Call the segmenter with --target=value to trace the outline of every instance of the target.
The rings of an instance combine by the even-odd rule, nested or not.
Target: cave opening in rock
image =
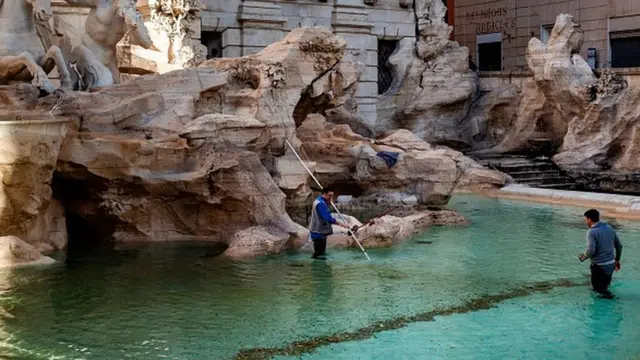
[[[52,184],[53,196],[60,201],[64,206],[68,239],[67,248],[67,259],[71,259],[91,253],[109,250],[113,248],[113,241],[112,237],[117,223],[116,219],[108,215],[100,208],[96,188],[91,188],[86,180],[80,180],[64,176],[55,171]]]
[[[364,189],[356,183],[351,181],[340,181],[332,184],[331,187],[334,191],[336,199],[338,195],[339,196],[352,196],[355,198],[360,197],[364,193]]]

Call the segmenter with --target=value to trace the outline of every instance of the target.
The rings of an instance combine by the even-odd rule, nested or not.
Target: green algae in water
[[[397,269],[389,268],[382,268],[378,270],[377,269],[377,273],[380,278],[389,279],[403,279],[408,277],[409,275],[406,273]]]
[[[496,306],[486,310],[454,314],[444,317],[437,317],[436,321],[412,323],[405,327],[380,333],[373,338],[358,341],[337,343],[321,347],[312,352],[297,356],[275,356],[277,360],[294,359],[420,359],[585,359],[637,359],[637,337],[640,318],[624,299],[634,295],[629,287],[617,285],[614,290],[622,297],[620,301],[599,300],[596,296],[585,296],[583,287],[557,288],[548,292],[531,294],[526,297],[518,297],[506,300]]]
[[[69,264],[35,269],[0,270],[1,305],[8,314],[0,318],[0,358],[45,359],[60,357],[66,359],[231,359],[248,349],[282,349],[301,341],[355,333],[362,329],[376,336],[318,347],[300,357],[347,359],[423,358],[426,351],[430,358],[464,358],[475,349],[481,356],[471,358],[504,358],[504,342],[510,342],[512,351],[532,352],[530,324],[535,324],[544,332],[554,333],[555,328],[567,329],[568,319],[590,317],[588,327],[575,327],[570,343],[583,349],[595,345],[589,334],[600,325],[609,327],[611,317],[621,316],[620,329],[604,337],[617,347],[617,355],[640,354],[640,343],[628,340],[638,335],[640,293],[640,249],[635,244],[640,233],[639,223],[620,221],[620,234],[625,246],[622,271],[614,276],[613,292],[617,294],[616,307],[606,306],[584,313],[590,301],[597,302],[585,287],[566,288],[503,300],[487,310],[481,301],[467,312],[435,315],[436,321],[410,321],[395,329],[398,319],[420,319],[421,314],[459,308],[492,294],[506,294],[529,285],[570,279],[581,284],[589,268],[575,259],[586,243],[582,219],[583,209],[548,206],[468,196],[454,198],[451,205],[471,219],[470,227],[435,227],[415,240],[433,242],[427,246],[411,240],[389,249],[370,249],[371,261],[367,261],[358,251],[332,250],[327,262],[311,261],[309,253],[280,255],[240,263],[215,257],[201,257],[207,250],[162,244],[129,251],[127,256],[111,254],[81,258]],[[544,349],[550,359],[565,349],[563,344],[552,341]],[[496,319],[491,322],[481,316],[490,312]],[[533,358],[525,353],[506,358]],[[473,343],[489,343],[480,350]],[[528,313],[519,317],[518,308]],[[408,346],[405,338],[417,343]],[[446,342],[449,335],[456,343]],[[508,331],[496,331],[508,325]],[[369,353],[363,347],[377,350]]]
[[[484,296],[467,302],[463,305],[450,308],[438,309],[407,317],[401,317],[376,323],[352,332],[314,338],[309,340],[299,341],[282,348],[272,349],[266,348],[252,349],[241,351],[233,360],[258,360],[269,359],[277,355],[296,356],[311,352],[320,347],[330,344],[367,339],[378,333],[405,327],[411,323],[418,322],[433,321],[436,316],[445,316],[456,314],[488,309],[495,307],[497,303],[509,299],[526,296],[538,292],[547,292],[556,287],[573,287],[579,285],[569,280],[563,280],[554,282],[540,282],[501,294]]]

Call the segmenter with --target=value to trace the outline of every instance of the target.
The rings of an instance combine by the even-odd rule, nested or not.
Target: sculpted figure
[[[83,34],[65,34],[62,45],[64,56],[69,62],[74,89],[79,90],[87,90],[93,88],[120,83],[120,73],[117,66],[116,45],[125,35],[129,36],[132,43],[139,45],[147,49],[155,49],[143,21],[142,16],[137,12],[135,0],[64,0],[69,4],[79,6],[90,6],[91,9],[85,22],[85,28]]]
[[[52,46],[53,31],[49,23],[52,13],[50,0],[0,0],[0,83],[6,83],[12,80],[17,81],[30,81],[43,92],[50,93],[56,89],[46,75],[57,65],[61,78],[61,84],[63,88],[69,87],[71,83],[70,76],[60,49],[56,46]]]
[[[155,2],[155,7],[151,13],[151,20],[157,27],[167,35],[169,41],[168,56],[168,60],[169,64],[179,64],[182,66],[196,66],[200,63],[206,60],[206,47],[191,39],[194,34],[192,23],[198,19],[201,8],[201,4],[200,0],[160,0]]]

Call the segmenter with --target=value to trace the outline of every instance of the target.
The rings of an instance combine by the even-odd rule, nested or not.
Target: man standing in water
[[[614,296],[608,289],[612,279],[613,272],[620,270],[620,261],[622,250],[622,244],[615,231],[611,226],[600,221],[600,215],[597,210],[591,209],[584,213],[585,222],[589,228],[587,232],[587,248],[585,252],[579,255],[580,262],[591,258],[591,279],[593,290],[597,292],[604,298],[613,298]]]
[[[332,225],[334,224],[349,229],[348,225],[336,220],[332,217],[329,209],[329,205],[332,201],[333,197],[333,190],[330,188],[323,188],[320,196],[317,197],[313,204],[309,229],[311,238],[314,244],[314,253],[311,258],[324,260],[324,256],[326,248],[327,237],[333,233]]]

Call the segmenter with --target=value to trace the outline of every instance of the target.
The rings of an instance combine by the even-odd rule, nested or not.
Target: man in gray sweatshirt
[[[325,260],[324,256],[327,242],[327,237],[333,233],[332,225],[336,225],[348,229],[348,225],[333,218],[328,205],[332,203],[334,193],[332,188],[329,187],[322,189],[321,194],[314,202],[312,208],[310,225],[309,226],[311,240],[313,241],[314,247],[314,253],[312,258],[316,259]]]
[[[587,250],[579,255],[580,262],[591,258],[591,279],[593,290],[599,293],[602,297],[609,298],[613,298],[613,295],[608,289],[612,279],[613,272],[620,270],[620,260],[623,246],[614,229],[609,225],[600,221],[600,215],[597,210],[591,209],[584,213],[585,222],[589,228],[587,232]]]

